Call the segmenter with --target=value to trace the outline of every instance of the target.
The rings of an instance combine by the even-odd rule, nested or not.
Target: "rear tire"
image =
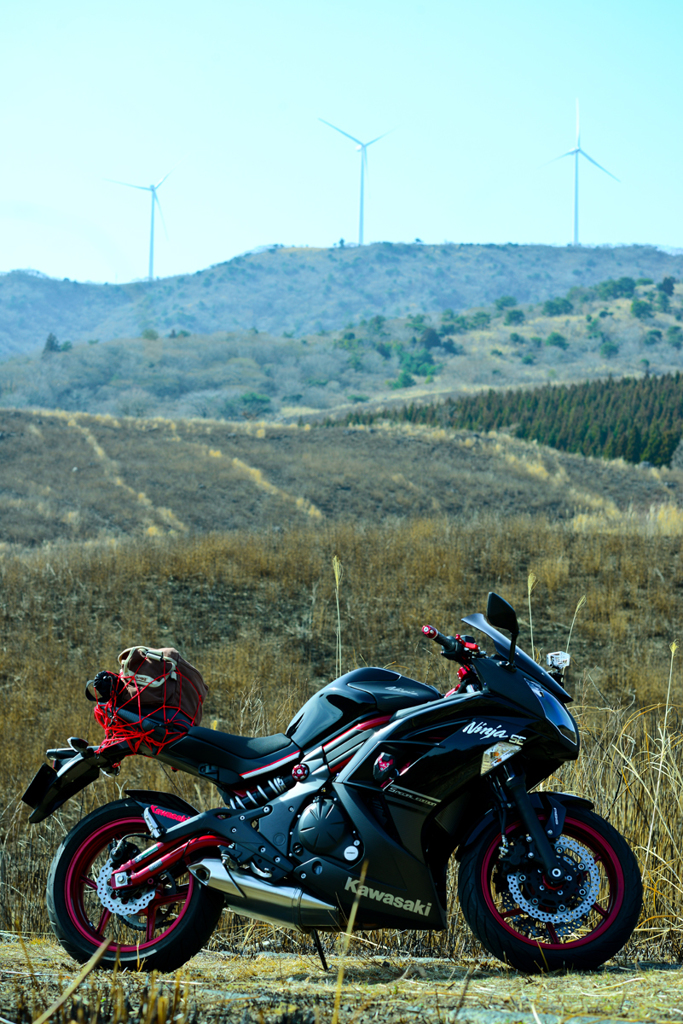
[[[567,810],[563,833],[555,843],[556,849],[585,870],[573,894],[568,885],[565,893],[551,892],[540,871],[530,868],[504,875],[499,860],[500,831],[493,825],[464,855],[459,868],[458,893],[463,913],[474,934],[495,957],[526,973],[564,969],[593,970],[616,954],[625,944],[636,926],[642,905],[642,883],[636,859],[623,837],[608,823],[591,811],[571,806]],[[521,832],[518,822],[505,832],[511,840]],[[570,922],[565,914],[576,915]]]
[[[112,936],[112,948],[107,950],[100,967],[112,969],[118,959],[121,967],[149,971],[171,971],[180,967],[205,945],[219,920],[224,903],[220,893],[199,884],[182,862],[159,878],[153,901],[139,914],[121,915],[105,909],[96,891],[96,878],[109,857],[111,845],[127,836],[141,851],[153,841],[142,816],[142,809],[136,801],[128,799],[108,804],[91,813],[74,827],[58,848],[49,870],[47,886],[47,906],[50,922],[57,938],[67,952],[79,962],[87,962],[107,935]]]

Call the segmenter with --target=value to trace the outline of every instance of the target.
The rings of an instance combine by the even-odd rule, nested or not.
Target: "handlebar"
[[[462,648],[461,642],[453,636],[447,636],[441,633],[436,627],[429,625],[422,626],[422,633],[426,638],[430,639],[439,644],[448,652],[454,652]]]

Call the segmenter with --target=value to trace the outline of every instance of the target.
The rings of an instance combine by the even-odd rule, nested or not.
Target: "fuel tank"
[[[398,710],[424,704],[441,699],[441,695],[436,688],[383,668],[365,667],[347,673],[326,685],[309,699],[297,713],[288,726],[286,733],[301,749],[308,749],[324,737],[373,713],[392,714]]]

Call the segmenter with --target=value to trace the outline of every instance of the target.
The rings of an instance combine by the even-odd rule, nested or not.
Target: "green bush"
[[[558,347],[564,350],[564,349],[568,348],[568,343],[566,338],[558,332],[551,332],[546,339],[545,343],[547,346]]]
[[[159,336],[158,332],[152,328],[147,328],[142,331],[141,337],[146,340],[158,340]]]
[[[388,384],[393,389],[399,389],[413,386],[415,382],[413,378],[407,369],[402,369],[399,374],[398,378],[394,381],[389,381]]]
[[[421,345],[426,349],[430,349],[441,345],[441,339],[435,329],[430,327],[423,331],[420,340]]]
[[[670,345],[676,349],[680,349],[683,341],[683,332],[680,326],[675,325],[668,328],[666,334],[666,339],[669,345]]]
[[[502,311],[509,308],[513,307],[517,305],[517,300],[513,297],[508,295],[506,296],[502,296],[495,300],[495,305],[497,310]]]
[[[483,311],[478,311],[473,314],[470,319],[470,324],[473,329],[485,329],[489,328],[491,321],[491,315]]]
[[[602,357],[608,359],[612,358],[618,354],[619,350],[619,345],[610,339],[606,339],[601,345],[599,350]]]
[[[508,309],[504,319],[504,325],[519,325],[523,323],[525,319],[525,313],[520,309]]]
[[[650,346],[654,345],[662,341],[662,331],[655,329],[653,329],[648,331],[643,340],[645,345]]]
[[[554,316],[567,315],[573,313],[573,307],[571,302],[564,298],[548,299],[543,304],[543,314],[547,316]]]
[[[674,292],[674,288],[676,281],[675,277],[667,276],[657,285],[657,290],[669,297],[673,296]]]
[[[242,394],[241,399],[242,403],[253,410],[260,408],[264,408],[271,403],[270,397],[256,392],[249,391]]]
[[[512,332],[509,337],[510,337],[510,342],[514,344],[523,344],[525,340],[523,336],[515,332]]]
[[[522,356],[522,363],[526,365],[531,365],[535,363],[535,358],[532,354],[528,353]]]
[[[617,280],[609,279],[597,285],[595,290],[598,297],[602,299],[611,299],[624,297],[629,299],[633,296],[636,285],[641,283],[641,281],[636,282],[632,277],[622,277]]]
[[[634,298],[631,304],[631,314],[632,316],[641,320],[651,318],[653,314],[651,303],[647,300]]]

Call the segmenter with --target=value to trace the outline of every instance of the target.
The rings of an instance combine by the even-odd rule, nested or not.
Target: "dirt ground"
[[[456,1019],[464,1024],[582,1024],[591,1021],[680,1021],[683,1017],[683,970],[677,965],[657,963],[618,963],[614,961],[594,973],[527,977],[491,961],[454,962],[429,958],[418,960],[377,953],[368,946],[357,952],[362,940],[351,943],[358,948],[346,958],[339,1013],[339,1022],[450,1022]],[[205,1023],[326,1024],[332,1020],[341,957],[330,954],[327,974],[315,955],[205,951],[193,958],[180,973],[151,980],[151,988],[171,994],[179,980],[185,1019]],[[4,933],[0,946],[0,1013],[6,1021],[17,1022],[20,1002],[34,1020],[80,970],[52,939],[31,940],[24,948],[16,937]],[[85,1010],[103,1002],[113,976],[94,971],[77,993]],[[142,1005],[149,994],[150,976],[131,972],[113,983],[123,985],[133,1009]]]

